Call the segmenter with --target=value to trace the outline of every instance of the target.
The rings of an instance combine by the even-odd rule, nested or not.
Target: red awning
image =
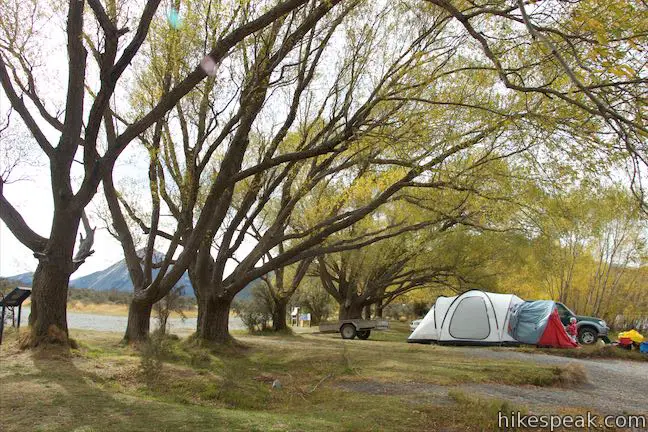
[[[544,332],[537,344],[544,346],[548,346],[556,348],[575,348],[579,345],[570,338],[561,322],[556,308],[554,308],[550,316]]]

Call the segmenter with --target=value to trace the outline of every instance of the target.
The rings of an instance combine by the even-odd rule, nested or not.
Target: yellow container
[[[637,344],[643,343],[645,339],[644,336],[635,330],[629,330],[631,331],[621,332],[617,335],[619,339],[623,338],[627,338],[631,339],[634,343],[639,343]]]

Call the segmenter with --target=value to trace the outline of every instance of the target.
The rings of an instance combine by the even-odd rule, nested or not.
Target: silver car
[[[410,330],[413,331],[415,330],[422,321],[422,319],[418,319],[411,321],[410,326]]]

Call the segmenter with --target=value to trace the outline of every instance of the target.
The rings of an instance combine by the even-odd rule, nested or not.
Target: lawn
[[[303,334],[264,337],[236,334],[240,345],[222,348],[199,346],[191,338],[171,339],[137,349],[120,345],[120,333],[71,331],[80,348],[67,352],[57,349],[19,351],[15,334],[9,333],[0,349],[2,431],[180,431],[184,430],[237,431],[337,431],[494,430],[497,411],[515,409],[505,402],[474,397],[453,389],[453,385],[464,383],[508,383],[518,385],[558,385],[560,380],[554,368],[513,361],[488,361],[472,358],[446,347],[405,344],[407,330],[403,325],[365,341],[343,341],[336,335]],[[281,388],[272,388],[278,382]]]
[[[581,346],[580,348],[572,350],[545,348],[524,347],[517,349],[522,352],[537,353],[542,353],[559,356],[582,359],[607,359],[622,360],[644,362],[648,362],[648,355],[641,353],[638,349],[634,348],[630,350],[623,349],[611,344],[603,345]]]

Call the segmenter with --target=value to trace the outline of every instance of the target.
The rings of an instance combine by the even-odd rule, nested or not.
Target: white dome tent
[[[513,344],[520,343],[508,334],[509,319],[511,310],[514,306],[525,301],[514,295],[491,293],[478,290],[471,290],[454,297],[439,297],[436,302],[407,340],[412,343],[429,343],[433,342],[459,344],[482,344],[486,345]]]

